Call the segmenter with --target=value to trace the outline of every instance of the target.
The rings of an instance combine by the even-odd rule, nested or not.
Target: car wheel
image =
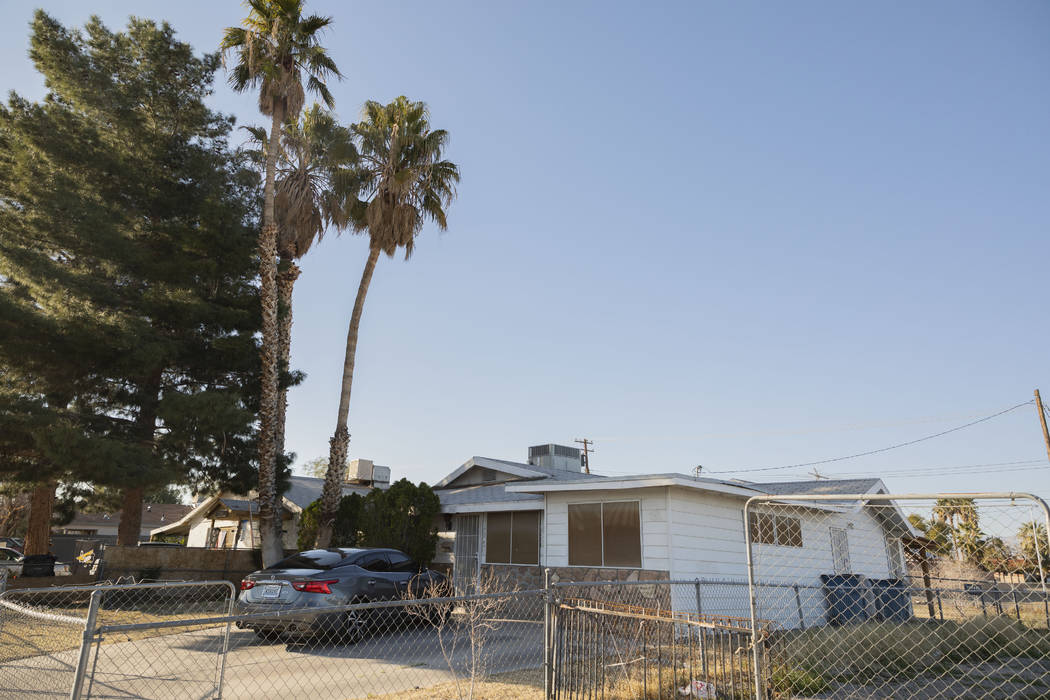
[[[364,635],[364,631],[365,623],[360,613],[354,610],[348,610],[340,617],[340,624],[334,632],[334,639],[337,643],[350,644],[358,642]]]
[[[428,606],[428,619],[431,625],[438,627],[442,625],[448,620],[452,613],[452,603],[436,604]]]
[[[280,641],[282,637],[281,633],[275,630],[259,629],[255,629],[254,632],[259,639],[266,641]]]

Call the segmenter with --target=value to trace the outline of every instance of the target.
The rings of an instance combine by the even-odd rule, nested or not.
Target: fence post
[[[754,573],[754,563],[750,527],[750,514],[749,510],[755,497],[746,500],[743,510],[743,520],[747,570],[749,607],[751,622],[751,641],[753,652],[753,666],[755,697],[760,698],[764,697],[762,679],[762,666],[761,653],[758,642],[758,626],[756,588]]]
[[[551,606],[550,583],[550,567],[544,568],[544,606],[543,629],[544,641],[543,658],[544,680],[544,696],[545,700],[551,700],[552,696],[551,691],[551,674],[552,670],[551,659],[552,654],[551,631]]]
[[[89,601],[89,606],[80,647],[79,654],[70,696],[70,700],[80,700],[88,661],[95,632],[98,612],[104,591],[94,590],[91,594]]]
[[[223,639],[218,682],[217,689],[216,700],[221,700],[224,683],[224,677],[229,645],[229,637],[231,629],[231,621],[227,618]],[[237,595],[237,591],[232,582],[226,580],[230,593],[230,597],[227,609],[227,615],[229,619],[234,613],[234,605]]]

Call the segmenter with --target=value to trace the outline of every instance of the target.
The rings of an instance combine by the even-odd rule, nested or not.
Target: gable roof
[[[475,468],[484,468],[493,470],[516,478],[502,481],[538,479],[544,479],[548,478],[561,480],[603,478],[599,475],[540,466],[529,464],[478,456],[473,456],[458,468],[434,485],[434,490],[447,488],[460,477]]]

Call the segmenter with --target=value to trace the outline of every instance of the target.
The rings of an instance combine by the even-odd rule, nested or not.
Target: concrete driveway
[[[465,631],[455,632],[450,624],[439,639],[437,631],[427,626],[413,626],[397,631],[380,632],[352,645],[291,645],[259,641],[251,631],[232,629],[226,664],[222,697],[230,700],[270,698],[308,698],[312,700],[358,698],[428,687],[454,679],[446,653],[460,677],[469,675],[470,643]],[[89,663],[89,676],[85,683],[85,698],[214,698],[221,660],[222,630],[213,629],[162,635],[131,641],[105,640]],[[68,697],[77,653],[73,650],[12,661],[0,667],[0,698]],[[542,663],[542,623],[531,622],[504,622],[485,632],[483,673],[491,674],[539,667]]]

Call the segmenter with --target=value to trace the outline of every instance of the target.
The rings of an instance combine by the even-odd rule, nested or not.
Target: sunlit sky
[[[353,122],[366,98],[386,101],[400,94],[428,102],[434,125],[451,131],[449,154],[464,175],[445,235],[428,226],[411,261],[381,259],[365,307],[350,418],[351,454],[391,466],[394,476],[434,482],[475,454],[524,461],[529,444],[595,439],[594,470],[609,474],[679,471],[763,479],[807,478],[810,466],[753,473],[728,470],[797,464],[868,451],[946,430],[1029,400],[1036,386],[1050,392],[1046,267],[1050,221],[1050,4],[1011,2],[840,3],[390,3],[312,2],[308,8],[336,20],[325,40],[346,79],[332,86],[340,119]],[[1027,405],[993,420],[909,447],[819,466],[826,476],[882,475],[892,491],[1015,490],[1050,496],[1050,472],[1035,409]],[[308,379],[291,393],[287,435],[300,462],[326,454],[334,425],[347,324],[366,251],[364,239],[332,233],[307,257],[296,289],[293,363]],[[216,50],[223,27],[239,22],[245,8],[230,1],[159,3],[69,0],[39,3],[65,24],[82,24],[92,12],[116,29],[132,14],[168,20],[199,52]],[[45,91],[26,54],[33,3],[5,1],[0,32],[4,88],[38,99]],[[244,124],[263,123],[253,96],[234,94],[220,77],[212,103]]]

